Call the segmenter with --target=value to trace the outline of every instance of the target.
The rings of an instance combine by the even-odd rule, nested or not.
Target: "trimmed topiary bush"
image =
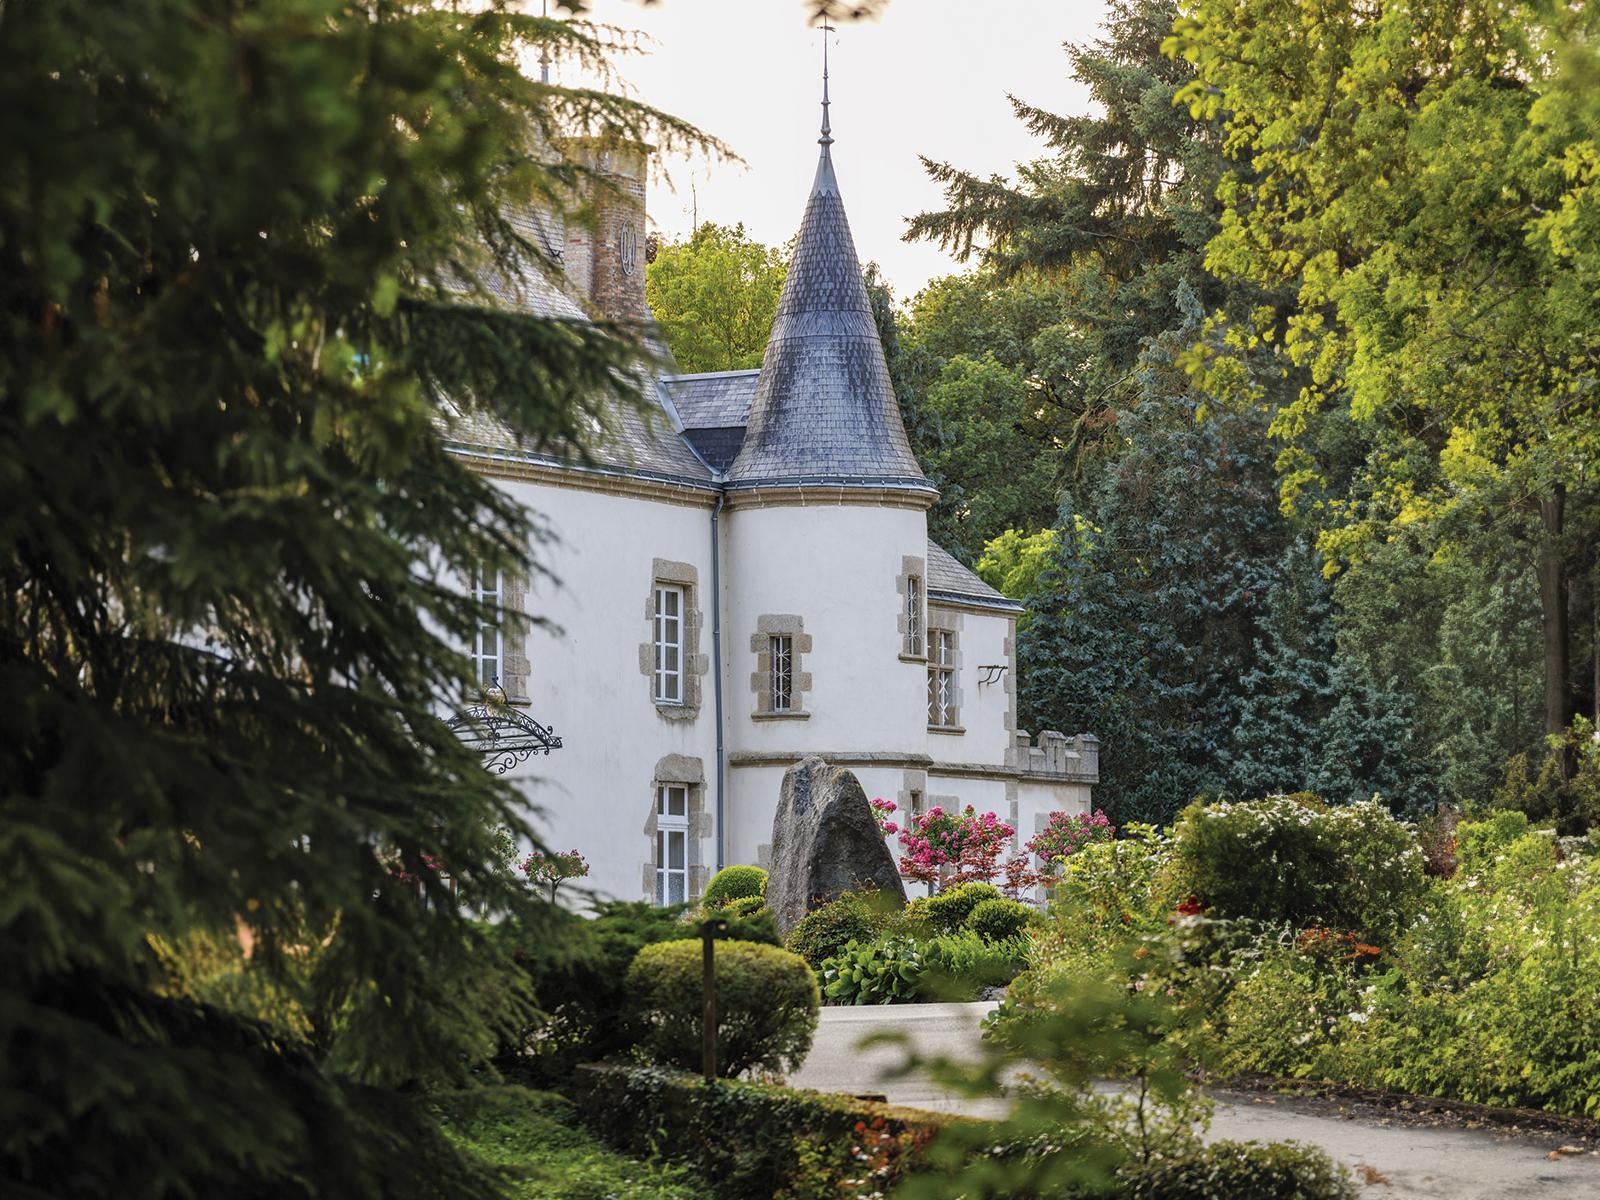
[[[966,926],[986,941],[999,942],[1018,937],[1026,930],[1036,915],[1032,907],[1021,902],[1001,897],[982,901],[973,908],[966,922]]]
[[[929,925],[938,933],[953,933],[964,927],[973,910],[984,901],[1003,898],[997,888],[987,883],[975,882],[958,886],[929,898],[921,911]]]
[[[724,868],[716,873],[709,882],[701,901],[705,908],[723,907],[733,901],[755,897],[764,897],[767,880],[767,872],[758,866],[746,865],[733,865]]]
[[[821,999],[813,971],[799,956],[777,947],[738,941],[718,941],[715,952],[717,1009],[717,1066],[719,1074],[729,1078],[756,1068],[781,1073],[797,1068],[811,1046]],[[631,964],[626,978],[638,1048],[653,1061],[692,1070],[701,1066],[702,942],[696,938],[645,946]]]
[[[742,897],[732,900],[721,906],[720,912],[733,917],[750,917],[765,909],[765,896],[756,895]]]
[[[820,969],[826,960],[841,953],[850,942],[870,943],[897,916],[900,905],[891,898],[876,892],[851,892],[810,912],[791,930],[785,942],[787,948],[803,957],[814,969]]]

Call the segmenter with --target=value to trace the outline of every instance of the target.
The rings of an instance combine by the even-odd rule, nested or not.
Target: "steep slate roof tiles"
[[[727,477],[730,488],[825,482],[934,490],[916,462],[903,427],[830,158],[826,131],[819,162],[755,391],[742,448]]]
[[[928,540],[926,587],[930,603],[945,598],[1002,610],[1018,612],[1024,611],[1022,605],[1006,597],[987,584],[937,544]]]

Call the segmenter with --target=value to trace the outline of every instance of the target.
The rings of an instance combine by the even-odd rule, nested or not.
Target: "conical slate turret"
[[[729,488],[782,487],[818,483],[852,486],[910,488],[934,492],[912,453],[892,386],[830,158],[831,137],[825,126],[818,167],[767,347],[740,452],[727,475]]]

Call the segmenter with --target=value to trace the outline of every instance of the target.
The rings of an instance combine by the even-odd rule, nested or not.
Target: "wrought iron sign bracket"
[[[554,733],[553,726],[544,726],[510,706],[503,689],[495,682],[482,693],[477,703],[459,712],[447,722],[447,728],[456,733],[464,743],[484,756],[486,769],[502,775],[518,764],[540,753],[547,755],[553,750],[563,748],[562,739]]]

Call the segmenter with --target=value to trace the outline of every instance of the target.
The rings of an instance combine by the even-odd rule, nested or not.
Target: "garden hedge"
[[[987,1146],[985,1154],[1007,1154],[988,1140],[987,1129],[1003,1136],[1003,1125],[847,1097],[737,1081],[706,1082],[691,1074],[654,1068],[592,1063],[578,1068],[574,1089],[588,1125],[601,1137],[630,1154],[683,1164],[708,1183],[719,1200],[781,1197],[785,1200],[834,1200],[844,1194],[842,1181],[868,1174],[879,1195],[925,1168],[927,1151],[945,1131],[952,1131],[959,1145]],[[1353,1200],[1355,1193],[1343,1171],[1319,1150],[1290,1143],[1252,1145],[1224,1142],[1144,1163],[1129,1160],[1106,1185],[1052,1189],[1050,1196],[1075,1200]],[[1013,1200],[1027,1200],[1033,1193],[1013,1192]]]
[[[757,1068],[781,1073],[798,1067],[810,1048],[821,1002],[815,974],[802,958],[778,947],[732,940],[716,942],[717,1071],[729,1077]],[[657,943],[643,948],[628,969],[627,978],[637,1048],[653,1061],[689,1069],[698,1068],[702,1057],[703,943],[699,938]]]
[[[591,1128],[612,1144],[640,1157],[657,1156],[687,1165],[725,1200],[782,1196],[796,1200],[840,1196],[839,1181],[860,1167],[859,1153],[866,1152],[887,1166],[887,1184],[915,1167],[925,1149],[943,1128],[966,1119],[839,1096],[739,1081],[707,1083],[696,1075],[656,1068],[595,1064],[578,1067],[576,1082],[577,1100]]]

